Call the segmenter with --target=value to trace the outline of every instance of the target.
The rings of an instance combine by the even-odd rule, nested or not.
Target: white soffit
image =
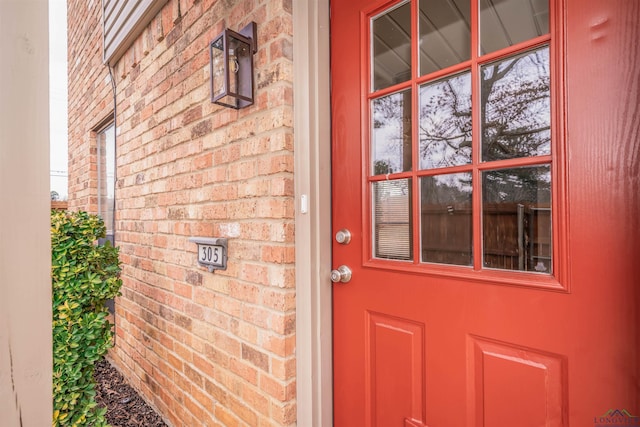
[[[103,24],[103,58],[104,62],[110,65],[114,65],[151,21],[169,0],[102,0]]]

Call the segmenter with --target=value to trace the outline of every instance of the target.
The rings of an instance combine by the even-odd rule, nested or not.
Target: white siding
[[[102,4],[103,8],[103,42],[104,62],[111,65],[115,64],[142,31],[157,14],[168,0],[103,0]]]

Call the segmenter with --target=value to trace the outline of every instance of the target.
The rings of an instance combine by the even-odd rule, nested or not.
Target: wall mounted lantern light
[[[252,105],[254,101],[253,96],[254,81],[253,76],[253,56],[257,51],[257,29],[255,21],[251,23],[238,32],[226,29],[215,38],[210,44],[210,70],[211,102],[228,107],[239,109]]]

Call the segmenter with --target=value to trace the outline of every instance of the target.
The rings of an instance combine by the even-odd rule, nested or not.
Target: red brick
[[[254,426],[288,426],[295,423],[295,311],[292,46],[292,0],[169,0],[114,66],[117,108],[117,153],[116,230],[121,251],[123,290],[116,303],[117,341],[111,356],[132,383],[173,425]],[[69,5],[69,58],[74,58],[69,65],[69,207],[97,212],[97,170],[96,125],[112,114],[113,94],[108,70],[102,63],[101,3],[72,0]],[[252,20],[258,22],[259,52],[255,55],[256,103],[247,109],[233,110],[212,104],[209,99],[208,42],[226,26],[237,29]],[[230,238],[228,270],[211,273],[197,265],[195,245],[187,240],[193,236]]]
[[[258,344],[258,332],[259,330],[256,326],[246,322],[241,321],[238,319],[232,318],[229,323],[228,329],[234,334],[243,340],[253,344]]]
[[[187,347],[181,344],[175,342],[174,346],[176,354],[185,361],[189,363],[193,362],[192,361],[192,358],[193,352]]]
[[[167,356],[169,362],[176,370],[181,371],[182,371],[182,366],[183,362],[182,361],[179,357],[175,356],[171,353],[170,352]]]
[[[272,353],[278,356],[285,357],[294,355],[295,349],[295,335],[285,336],[278,335],[269,333],[266,337],[263,338],[263,348],[267,351]]]
[[[183,364],[183,371],[185,375],[192,383],[201,388],[204,387],[204,379],[201,373],[200,373],[196,370],[190,365],[189,364],[185,364],[184,366]]]
[[[265,374],[261,374],[259,378],[259,383],[260,389],[272,397],[279,401],[283,401],[288,400],[289,394],[291,394],[290,387],[284,382],[277,380],[273,379],[270,375]]]
[[[295,248],[290,246],[278,246],[266,245],[261,248],[261,259],[263,262],[280,264],[291,263],[295,262]]]
[[[175,283],[174,284],[174,291],[176,294],[186,298],[191,299],[192,297],[192,292],[193,288],[191,285],[187,285],[177,282]]]
[[[251,264],[245,263],[241,270],[240,275],[240,279],[250,282],[266,285],[269,283],[268,267],[264,265],[255,264]],[[258,300],[257,291],[257,287],[253,297],[249,294],[243,294],[241,298],[242,299],[249,302],[256,301]],[[232,288],[232,292],[234,292],[233,287]]]
[[[267,416],[269,415],[270,403],[269,399],[261,392],[248,385],[242,389],[241,398],[246,402],[249,407],[258,412],[262,414]]]
[[[257,416],[255,412],[248,406],[239,400],[230,395],[229,405],[229,409],[235,414],[249,425],[253,426],[257,425]]]
[[[221,406],[216,405],[214,415],[227,427],[235,427],[241,425],[239,420],[228,410]]]
[[[227,405],[228,393],[222,388],[220,386],[209,380],[205,381],[205,388],[208,394],[212,396],[214,400],[222,405]]]
[[[285,314],[282,313],[272,314],[271,324],[272,330],[277,333],[287,335],[295,332],[295,313],[291,313]]]
[[[214,377],[215,369],[212,363],[196,354],[193,354],[193,360],[194,366],[199,370],[206,376],[210,378]]]
[[[254,284],[244,283],[236,281],[232,281],[230,284],[230,296],[242,301],[255,304],[259,302],[260,298],[261,287]],[[241,273],[241,279],[247,279],[247,275],[254,278],[253,283],[258,282],[257,277],[262,271],[262,275],[266,276],[266,269],[256,266],[252,266],[248,269],[252,273],[248,273],[246,270]]]
[[[242,359],[247,361],[266,372],[269,372],[269,356],[265,353],[250,346],[243,343],[242,346]],[[270,348],[265,348],[268,350]]]
[[[202,391],[198,388],[194,387],[191,391],[191,394],[195,401],[196,401],[204,408],[213,408],[214,400],[211,395]]]
[[[271,410],[272,418],[278,425],[289,425],[295,422],[296,416],[296,412],[297,408],[295,403],[288,403],[284,404],[272,402],[271,406]]]
[[[243,380],[255,385],[257,385],[258,381],[258,373],[256,369],[248,364],[240,360],[235,358],[231,358],[229,366],[230,371],[240,376]]]
[[[244,305],[242,308],[242,319],[250,323],[255,325],[266,329],[270,327],[271,320],[274,314],[267,310],[261,307],[256,306]]]
[[[277,357],[272,357],[271,362],[271,372],[276,379],[283,380],[287,380],[295,378],[296,372],[296,359],[291,357],[287,359],[281,359]]]
[[[190,302],[186,304],[185,308],[185,312],[189,317],[191,319],[204,320],[205,316],[205,313],[203,307],[197,304],[195,304]]]
[[[296,293],[286,290],[283,291],[279,289],[268,288],[263,290],[262,303],[265,307],[271,308],[275,310],[285,312],[295,310],[296,304]]]

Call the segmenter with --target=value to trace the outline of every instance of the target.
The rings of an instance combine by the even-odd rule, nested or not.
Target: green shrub
[[[105,301],[118,295],[121,284],[119,277],[120,267],[118,256],[118,249],[107,243],[101,246],[96,245],[96,240],[105,236],[105,225],[99,217],[82,212],[72,213],[51,211],[53,310],[53,426],[108,426],[105,417],[106,409],[98,407],[95,398],[94,363],[103,357],[112,345],[112,327],[108,320],[108,311],[105,306]]]

